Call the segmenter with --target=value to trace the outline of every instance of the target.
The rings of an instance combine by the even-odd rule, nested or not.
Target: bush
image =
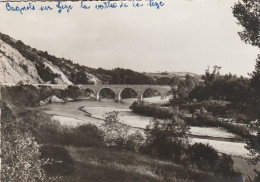
[[[220,120],[212,116],[211,113],[203,113],[199,112],[201,113],[197,113],[191,118],[187,118],[186,121],[189,125],[194,126],[203,126],[218,127],[222,127],[229,131],[230,132],[238,135],[244,138],[248,138],[251,137],[250,131],[248,127],[244,125],[236,124],[238,123],[233,123],[226,121]]]
[[[145,140],[142,134],[138,131],[136,131],[136,132],[128,136],[126,142],[124,143],[126,143],[124,148],[129,151],[138,152],[140,152],[143,146],[144,146],[144,142]]]
[[[187,148],[188,161],[190,164],[194,164],[198,169],[206,171],[210,171],[214,172],[217,176],[227,177],[229,180],[225,179],[228,181],[233,179],[242,180],[239,178],[241,178],[240,174],[234,171],[233,167],[234,163],[231,157],[225,154],[218,155],[217,151],[207,144],[208,145],[205,145],[201,143],[196,143],[193,145],[189,146],[188,150]]]
[[[223,155],[221,156],[218,163],[217,174],[224,175],[231,175],[235,173],[233,168],[234,162],[231,157],[225,154],[221,154]]]
[[[196,165],[198,169],[205,170],[209,170],[211,171],[215,169],[217,164],[217,162],[219,159],[219,157],[215,149],[214,149],[207,144],[208,145],[206,145],[199,143],[195,143],[195,144],[189,147],[187,151],[188,156],[189,160],[191,163]]]
[[[61,98],[72,98],[74,99],[82,95],[82,94],[78,86],[70,85],[69,85],[67,89],[64,90],[62,95],[63,97]]]
[[[1,105],[2,114],[1,117],[1,150],[2,154],[1,161],[1,181],[5,182],[14,181],[46,181],[45,174],[41,167],[43,164],[39,157],[40,155],[39,146],[23,121],[16,118],[15,108],[14,110],[10,105],[3,103]]]
[[[184,152],[186,148],[188,145],[188,141],[187,137],[188,127],[187,127],[185,122],[177,117],[175,117],[170,120],[161,121],[155,120],[148,126],[146,132],[146,136],[145,147],[143,148],[143,152],[148,154],[167,159],[173,160],[176,162],[180,162],[182,159],[182,155],[186,152]]]
[[[20,84],[13,87],[1,87],[1,92],[3,101],[7,102],[11,102],[13,105],[20,106],[26,106],[31,107],[38,106],[39,104],[40,99],[38,90],[37,89],[37,88],[31,85],[22,85]]]
[[[114,148],[118,150],[126,150],[136,152],[140,152],[140,151],[143,146],[144,142],[144,138],[142,134],[138,131],[134,132],[136,133],[129,134],[129,126],[124,125],[119,123],[118,114],[117,112],[112,112],[107,114],[105,118],[105,123],[102,127],[104,132],[104,142],[105,146]]]
[[[163,107],[156,104],[149,104],[142,101],[135,101],[130,107],[130,109],[134,112],[142,115],[149,116],[156,118],[163,119],[170,119],[176,115],[181,118],[185,118],[187,114],[189,114],[188,112],[184,110],[180,111],[178,107],[174,107],[168,108]]]
[[[104,139],[104,134],[102,130],[101,130],[96,126],[91,124],[81,125],[75,128],[70,128],[62,126],[58,123],[54,121],[50,121],[41,124],[39,128],[39,140],[40,142],[45,144],[62,145],[72,145],[80,147],[98,147],[103,145]]]
[[[41,155],[41,159],[47,161],[43,166],[43,168],[46,172],[47,175],[52,177],[57,176],[63,176],[72,174],[74,171],[74,164],[73,160],[67,151],[63,146],[46,145],[42,145],[40,149]]]
[[[119,148],[122,149],[126,146],[127,137],[128,137],[129,126],[123,125],[117,122],[119,121],[117,112],[110,112],[112,113],[107,113],[107,115],[105,117],[105,123],[103,126],[103,130],[105,134],[105,140],[104,142],[106,146]]]
[[[103,145],[104,139],[104,134],[102,130],[100,130],[97,126],[90,124],[86,124],[88,125],[83,125],[79,126],[72,130],[73,143],[72,144],[76,146],[85,147],[98,147]]]

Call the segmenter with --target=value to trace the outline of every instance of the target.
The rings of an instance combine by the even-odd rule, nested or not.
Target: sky
[[[254,70],[255,60],[257,56],[260,52],[258,48],[252,46],[244,43],[240,38],[237,32],[243,28],[237,25],[237,20],[233,17],[231,8],[237,0],[162,0],[166,4],[159,9],[153,8],[146,6],[139,8],[128,7],[123,9],[117,8],[113,9],[99,10],[95,9],[93,5],[100,2],[85,2],[92,7],[88,10],[80,9],[80,2],[66,3],[74,6],[70,13],[63,12],[59,15],[56,10],[47,12],[35,11],[24,12],[22,15],[17,12],[8,12],[5,8],[6,3],[0,3],[0,31],[37,49],[45,51],[53,55],[70,59],[74,62],[85,65],[89,67],[110,69],[118,67],[131,69],[136,71],[145,72],[155,72],[159,71],[178,72],[185,71],[199,74],[203,74],[207,66],[212,66],[216,65],[221,66],[221,74],[230,73],[246,76]],[[33,3],[37,8],[41,5],[46,5],[55,6],[56,3],[44,2]],[[11,3],[12,6],[21,6],[25,3]],[[142,2],[147,4],[147,0]]]

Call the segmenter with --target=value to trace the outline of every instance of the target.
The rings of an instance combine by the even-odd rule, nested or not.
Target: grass
[[[74,173],[68,176],[64,176],[58,180],[61,182],[72,182],[70,181],[79,182],[148,182],[194,182],[206,182],[235,181],[230,178],[222,178],[215,176],[211,173],[206,173],[195,169],[190,166],[183,166],[177,165],[168,161],[165,161],[134,153],[126,151],[116,151],[111,149],[97,148],[79,148],[70,146],[66,148],[71,156],[75,164],[75,169]]]

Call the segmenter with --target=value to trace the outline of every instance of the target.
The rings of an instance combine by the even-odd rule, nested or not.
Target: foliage
[[[226,121],[213,117],[211,113],[205,113],[204,111],[200,111],[200,112],[195,113],[192,118],[186,118],[186,121],[189,125],[194,126],[203,126],[218,127],[222,127],[229,131],[230,132],[238,135],[242,137],[243,138],[247,138],[251,136],[250,132],[250,128],[245,125],[242,124],[242,125],[239,124]]]
[[[152,84],[154,83],[153,79],[152,79],[144,74],[132,71],[133,70],[128,69],[116,68],[117,69],[113,69],[112,72],[111,77],[112,75],[111,82],[109,83],[116,84]]]
[[[260,22],[259,15],[260,5],[260,1],[250,0],[242,0],[235,4],[233,8],[233,15],[238,19],[239,23],[243,28],[243,31],[239,32],[239,34],[242,40],[246,43],[248,43],[259,48],[260,48]],[[260,116],[260,85],[260,55],[258,55],[258,57],[256,61],[255,71],[254,72],[250,74],[251,78],[251,86],[254,90],[252,95],[251,93],[251,104],[257,114],[258,120]],[[258,135],[255,139],[255,137],[251,138],[248,147],[252,149],[253,153],[257,154],[257,155],[259,159],[260,154],[260,150],[259,129],[258,127]]]
[[[142,115],[149,116],[156,118],[165,119],[169,119],[176,115],[182,117],[182,118],[188,113],[185,111],[181,111],[176,107],[172,108],[168,108],[162,107],[156,104],[149,104],[142,101],[136,101],[130,106],[130,110],[131,108],[132,112],[134,112]]]
[[[48,82],[52,84],[55,84],[56,83],[55,79],[59,77],[60,75],[56,73],[53,73],[51,69],[49,67],[45,66],[45,64],[39,61],[37,64],[35,64],[36,69],[38,74],[40,77],[44,82]]]
[[[259,16],[260,2],[257,0],[243,0],[236,3],[233,8],[233,14],[238,20],[240,25],[244,28],[243,31],[239,32],[240,37],[243,41],[252,45],[260,48],[260,23]]]
[[[251,78],[251,86],[254,90],[253,94],[251,94],[251,96],[252,100],[251,98],[252,103],[256,108],[256,112],[259,113],[258,116],[260,119],[260,55],[258,55],[258,57],[256,61],[255,70],[256,71],[252,71],[254,72],[250,74]]]
[[[82,94],[78,86],[73,85],[69,85],[67,89],[65,89],[62,95],[63,95],[63,98],[70,98],[74,99],[82,95]]]
[[[126,143],[128,135],[129,130],[129,126],[123,125],[118,123],[119,119],[118,118],[118,113],[116,112],[110,112],[112,113],[107,113],[107,115],[105,117],[105,124],[104,122],[103,128],[105,135],[104,141],[105,145],[109,146],[110,147],[114,147],[123,149],[126,145]]]
[[[206,145],[199,143],[195,143],[195,144],[189,147],[187,151],[189,158],[190,162],[196,165],[199,169],[206,170],[214,170],[215,167],[216,169],[216,164],[219,158],[218,154],[217,154],[216,150],[209,146],[208,144]]]
[[[181,98],[187,98],[189,94],[194,88],[195,87],[199,84],[199,81],[195,78],[191,76],[188,74],[186,74],[184,80],[182,80],[177,77],[173,77],[171,81],[172,91],[172,93],[176,96],[174,97]]]
[[[103,145],[104,139],[104,135],[103,131],[98,128],[97,126],[90,124],[85,124],[87,125],[83,125],[79,126],[74,129],[72,129],[72,134],[73,140],[71,144],[72,145],[78,146],[81,147],[98,147]]]
[[[38,130],[38,138],[40,142],[44,144],[61,145],[66,146],[71,145],[81,147],[98,147],[103,146],[104,140],[104,135],[103,131],[96,126],[91,124],[81,125],[74,128],[70,128],[63,126],[62,126],[58,123],[49,119],[49,121],[41,123]]]
[[[127,151],[115,150],[104,148],[83,148],[67,147],[68,151],[73,158],[75,162],[75,173],[70,176],[65,176],[57,181],[64,182],[70,182],[72,181],[83,182],[89,181],[94,182],[98,182],[102,181],[107,182],[122,182],[161,182],[163,181],[168,182],[236,182],[242,181],[235,179],[228,179],[222,176],[217,176],[210,172],[199,170],[192,166],[188,166],[178,165],[172,162],[163,160],[157,158],[139,154]]]
[[[234,162],[230,156],[225,154],[222,154],[222,155],[219,160],[218,163],[216,172],[218,173],[216,174],[223,175],[229,175],[233,174],[233,176],[236,172],[234,170],[233,165],[234,167]]]
[[[63,146],[48,145],[44,145],[40,147],[41,156],[40,156],[42,160],[46,161],[46,163],[42,166],[48,176],[56,177],[59,176],[64,176],[72,174],[74,171],[74,164],[73,160],[67,151]]]
[[[234,171],[233,167],[234,163],[231,157],[225,154],[223,154],[219,155],[216,150],[207,144],[208,145],[205,145],[201,143],[196,143],[192,145],[187,149],[187,153],[188,159],[190,163],[195,165],[198,169],[205,171],[211,171],[220,176],[226,176],[233,177],[238,179],[240,178],[240,174]]]
[[[230,101],[238,103],[243,102],[243,103],[248,102],[248,94],[249,96],[251,92],[250,89],[250,81],[247,79],[242,77],[238,78],[236,75],[228,74],[221,76],[219,72],[220,67],[215,66],[213,72],[211,73],[207,68],[205,75],[202,76],[203,81],[204,80],[203,84],[201,84],[194,88],[189,95],[189,99],[208,100],[208,99],[223,100]]]
[[[251,124],[252,129],[253,129],[257,132],[256,135],[249,136],[247,139],[248,139],[247,145],[246,148],[251,151],[249,152],[252,154],[253,158],[252,162],[254,163],[258,163],[256,162],[260,161],[260,128],[259,124],[260,125],[258,120],[254,121]]]
[[[4,101],[9,102],[10,102],[15,105],[20,106],[37,106],[39,103],[40,99],[38,89],[31,85],[23,85],[19,84],[13,87],[2,87],[1,90],[2,97]]]
[[[44,162],[40,160],[39,144],[35,140],[35,139],[26,128],[27,128],[22,121],[16,118],[16,113],[13,112],[9,106],[3,103],[1,107],[2,111],[1,124],[1,150],[2,154],[1,175],[1,181],[5,182],[12,181],[44,181],[46,180],[44,171],[41,168]]]
[[[146,132],[146,137],[145,146],[143,150],[145,153],[159,157],[172,160],[176,162],[180,162],[182,159],[185,150],[188,144],[188,140],[187,136],[188,128],[185,122],[177,117],[173,117],[172,119],[160,121],[156,120],[152,121],[152,123],[147,127]]]
[[[194,100],[192,101],[188,99],[184,100],[186,99],[177,98],[179,99],[172,99],[170,102],[173,107],[177,107],[178,106],[180,110],[187,110],[191,113],[193,113],[202,108],[204,108],[208,111],[206,112],[210,112],[214,115],[212,116],[219,116],[223,117],[228,116],[231,111],[231,103],[226,101],[218,100],[214,100],[208,99],[210,100],[200,101],[201,102]]]

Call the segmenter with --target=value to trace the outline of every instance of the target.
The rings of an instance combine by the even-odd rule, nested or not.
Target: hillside
[[[40,83],[63,84],[69,85],[72,84],[96,84],[101,81],[92,74],[88,73],[85,67],[75,64],[68,60],[57,58],[48,54],[47,52],[40,51],[30,47],[26,45],[21,41],[17,41],[13,39],[7,35],[0,33],[0,83],[17,83],[21,81],[27,83]]]
[[[179,78],[180,80],[184,80],[186,75],[188,75],[196,79],[197,80],[201,80],[201,75],[195,74],[196,73],[186,72],[159,72],[157,73],[144,73],[148,76],[154,79],[155,80],[161,80],[167,78]]]
[[[176,72],[164,73],[141,73],[129,69],[117,68],[110,70],[108,70],[101,68],[96,69],[74,63],[70,60],[63,58],[58,58],[45,51],[41,51],[24,44],[22,41],[14,39],[7,35],[0,33],[0,83],[16,83],[20,82],[27,83],[39,83],[62,84],[68,85],[75,84],[149,84],[172,85],[174,77],[183,80],[186,74],[200,80],[200,76],[190,73],[180,73]]]

